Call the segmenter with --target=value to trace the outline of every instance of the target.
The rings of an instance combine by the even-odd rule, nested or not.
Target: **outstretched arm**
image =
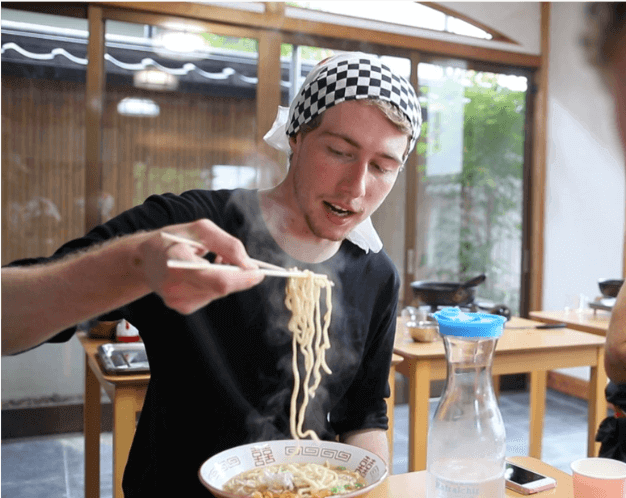
[[[217,254],[217,260],[252,270],[257,266],[251,262],[241,242],[219,228],[209,220],[199,220],[191,223],[169,226],[162,230],[201,242],[207,250],[197,249],[185,244],[171,242],[162,238],[159,231],[143,232],[118,238],[51,263],[24,267],[2,268],[2,355],[14,354],[40,344],[66,328],[113,310],[153,292],[157,293],[169,307],[183,314],[188,314],[225,295],[252,287],[264,279],[260,271],[235,272],[217,267],[201,271],[168,268],[166,263],[168,259],[197,260],[209,251]]]
[[[626,383],[626,284],[621,287],[612,311],[609,326],[607,333],[605,363],[605,367],[609,378],[614,382],[620,384]]]
[[[354,446],[360,447],[378,455],[389,465],[389,448],[387,436],[385,431],[381,429],[370,429],[366,430],[352,432],[342,436],[341,441]]]

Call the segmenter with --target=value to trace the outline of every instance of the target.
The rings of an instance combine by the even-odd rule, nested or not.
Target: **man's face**
[[[342,241],[351,230],[378,208],[393,186],[403,163],[402,159],[407,147],[408,137],[394,126],[377,107],[350,100],[334,106],[324,112],[321,125],[303,137],[300,133],[289,141],[293,152],[289,173],[293,181],[296,209],[302,216],[307,226],[301,226],[304,232],[308,231],[316,237],[334,241]]]

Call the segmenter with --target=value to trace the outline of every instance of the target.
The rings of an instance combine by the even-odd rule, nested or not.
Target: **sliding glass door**
[[[413,273],[415,280],[464,281],[483,272],[488,278],[477,290],[477,296],[492,304],[504,304],[519,313],[522,263],[522,235],[524,204],[523,193],[527,78],[521,76],[484,72],[466,68],[466,64],[458,60],[418,64],[420,98],[425,119],[423,137],[417,151],[421,157],[418,175],[416,230],[417,235],[414,245]]]

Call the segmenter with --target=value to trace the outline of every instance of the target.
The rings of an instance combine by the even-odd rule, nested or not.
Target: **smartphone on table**
[[[505,477],[505,481],[506,487],[519,493],[527,495],[550,489],[556,487],[556,480],[552,478],[510,462],[506,462]]]

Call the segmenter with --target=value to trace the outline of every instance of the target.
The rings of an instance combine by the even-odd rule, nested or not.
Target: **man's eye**
[[[340,156],[348,156],[349,154],[345,152],[329,147],[328,149],[332,154]]]
[[[379,172],[382,173],[386,173],[390,171],[390,170],[383,167],[376,163],[372,163],[373,168]]]

